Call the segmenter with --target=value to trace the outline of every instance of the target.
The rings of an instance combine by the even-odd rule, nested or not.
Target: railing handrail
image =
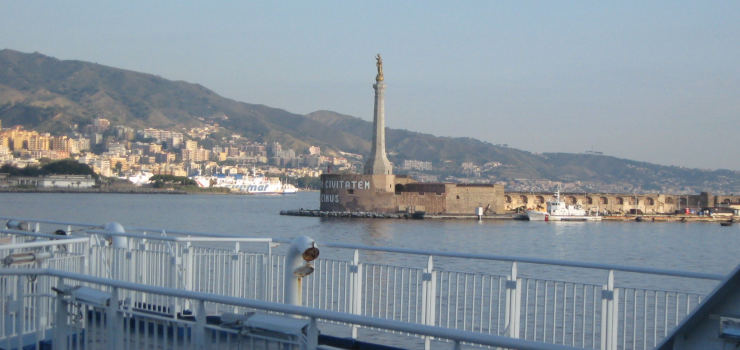
[[[49,220],[42,220],[38,219],[24,218],[10,217],[0,216],[0,220],[12,220],[39,223],[70,226],[87,227],[103,227],[103,225],[98,224],[80,223],[63,221]]]
[[[6,250],[42,247],[60,245],[65,245],[75,243],[88,243],[90,239],[86,237],[79,237],[75,238],[67,238],[55,240],[41,241],[37,241],[24,243],[8,244],[4,244],[0,245],[0,250]]]
[[[722,280],[727,276],[720,274],[715,274],[698,272],[651,268],[623,265],[581,262],[542,258],[490,254],[480,254],[426,250],[406,248],[378,247],[349,244],[339,243],[326,243],[320,242],[321,246],[337,248],[367,250],[417,255],[491,260],[513,262],[560,266],[629,272],[653,274],[680,277],[716,280]]]
[[[136,238],[151,240],[156,240],[176,242],[229,242],[252,243],[272,243],[275,241],[271,238],[236,237],[235,236],[229,237],[191,237],[193,236],[182,237],[164,236],[158,235],[154,232],[151,234],[142,234],[125,232],[125,233],[101,230],[86,230],[87,233],[99,234],[109,236],[118,236]]]
[[[474,259],[550,265],[601,270],[651,274],[687,278],[691,278],[711,280],[723,280],[726,275],[698,272],[622,265],[572,261],[553,259],[504,255],[465,253],[405,248],[381,247],[341,243],[319,242],[320,246],[345,249],[351,249],[415,255]],[[164,232],[171,234],[190,236],[217,237],[233,239],[248,238],[224,234],[156,229],[128,227],[129,230],[152,232]],[[0,216],[0,220],[11,220],[86,227],[101,227],[101,225],[71,223],[49,220],[24,219]],[[273,243],[289,243],[290,239],[271,238]]]
[[[13,229],[0,229],[0,233],[7,234],[26,236],[40,238],[47,238],[53,240],[59,240],[63,239],[84,237],[86,236],[72,235],[62,235],[38,232],[17,230]]]
[[[357,315],[345,313],[257,300],[190,291],[139,284],[117,280],[107,279],[52,269],[0,269],[0,276],[8,276],[43,275],[118,288],[179,298],[184,298],[248,308],[267,310],[276,312],[363,326],[397,331],[438,338],[448,339],[454,341],[509,348],[537,350],[574,350],[578,348],[561,345],[536,342],[495,335],[431,326]]]

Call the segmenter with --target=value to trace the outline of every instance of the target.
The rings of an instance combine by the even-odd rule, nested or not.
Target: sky
[[[262,104],[301,114],[325,109],[372,121],[375,54],[381,53],[384,63],[387,126],[443,136],[468,137],[533,152],[599,152],[616,157],[691,168],[740,170],[740,1],[364,1],[248,1],[0,1],[0,48],[40,53],[62,59],[78,59],[200,84],[223,96],[248,103]]]

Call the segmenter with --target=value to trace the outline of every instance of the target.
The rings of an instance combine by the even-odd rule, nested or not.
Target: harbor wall
[[[334,212],[410,213],[422,211],[430,215],[474,215],[477,207],[482,207],[485,215],[502,214],[508,212],[531,210],[544,210],[547,201],[554,200],[554,192],[505,192],[503,185],[489,184],[420,183],[408,177],[393,175],[330,174],[323,174],[321,178],[320,210]],[[580,205],[589,212],[616,215],[635,213],[648,214],[672,214],[683,211],[687,208],[694,210],[702,208],[740,206],[740,195],[714,195],[705,192],[693,195],[604,193],[561,193],[561,199],[569,205]]]
[[[484,185],[474,184],[430,183],[419,183],[407,177],[390,175],[328,174],[323,174],[321,178],[320,211],[342,212],[411,213],[423,211],[429,214],[473,215],[477,207],[483,207],[487,214],[504,213],[503,197],[504,189],[503,185],[488,184]]]
[[[697,209],[711,207],[730,207],[734,205],[740,205],[740,196],[734,195],[714,195],[704,192],[696,195],[648,194],[604,193],[567,193],[561,193],[561,200],[570,205],[578,204],[588,211],[615,214],[629,213],[635,209],[644,214],[672,214],[678,211],[682,211],[686,208]],[[549,192],[505,192],[504,197],[504,206],[506,211],[527,210],[544,210],[547,201],[554,200],[554,194]]]

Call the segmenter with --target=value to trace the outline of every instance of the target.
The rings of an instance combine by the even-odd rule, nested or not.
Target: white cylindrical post
[[[316,243],[312,238],[305,236],[301,236],[296,238],[292,241],[286,258],[286,262],[284,280],[284,292],[285,298],[284,302],[287,304],[302,306],[301,291],[301,284],[302,278],[312,273],[314,269],[310,262],[314,260],[318,257],[319,253]]]
[[[128,248],[128,242],[126,237],[118,235],[112,235],[112,244],[114,248]],[[110,222],[105,225],[104,231],[108,232],[117,233],[126,233],[123,227],[120,223],[114,222]]]

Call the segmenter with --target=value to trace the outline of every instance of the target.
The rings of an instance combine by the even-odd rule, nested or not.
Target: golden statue
[[[376,64],[378,72],[378,73],[376,77],[376,81],[382,81],[384,80],[383,75],[382,59],[380,55],[381,54],[377,54],[376,59]]]

